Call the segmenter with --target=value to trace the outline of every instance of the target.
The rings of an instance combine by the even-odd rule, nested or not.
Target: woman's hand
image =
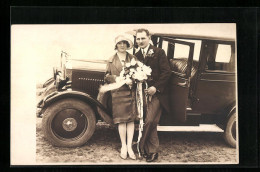
[[[116,78],[116,75],[114,75],[106,74],[104,79],[106,83],[110,84],[108,83],[114,83]]]

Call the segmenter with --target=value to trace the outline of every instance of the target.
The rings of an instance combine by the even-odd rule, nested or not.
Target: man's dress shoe
[[[142,156],[145,158],[149,157],[147,156],[149,155],[145,152],[141,154],[143,155]]]
[[[157,160],[158,158],[158,153],[151,153],[146,159],[147,162],[152,162]]]
[[[145,158],[145,160],[148,156],[148,155],[145,150],[143,150],[139,147],[141,157],[138,158],[141,159]]]
[[[150,155],[148,154],[147,154],[145,150],[141,153],[143,158],[146,158]]]

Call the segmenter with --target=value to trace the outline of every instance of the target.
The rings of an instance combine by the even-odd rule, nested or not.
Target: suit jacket
[[[105,74],[105,78],[104,78],[106,83],[111,83],[115,82],[115,78],[120,75],[120,73],[123,67],[117,54],[115,54],[109,58],[107,64],[106,72]],[[132,58],[133,58],[137,59],[136,58],[135,56],[130,54],[127,52],[126,58],[126,62],[130,62]]]
[[[143,62],[146,65],[151,67],[152,71],[151,75],[152,79],[152,80],[148,82],[148,87],[154,86],[157,90],[156,96],[157,95],[162,106],[167,112],[170,112],[169,103],[169,87],[166,86],[168,85],[171,75],[171,71],[168,60],[165,53],[163,49],[150,45],[149,49],[146,53],[146,57],[144,58],[142,53],[140,49],[135,55],[139,61]],[[149,57],[149,51],[153,52]]]

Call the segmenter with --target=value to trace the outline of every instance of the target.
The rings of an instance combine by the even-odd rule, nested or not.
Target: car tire
[[[42,121],[42,127],[43,133],[45,137],[52,145],[62,147],[77,147],[82,145],[86,143],[90,139],[93,134],[95,130],[96,124],[96,119],[95,114],[91,107],[87,104],[79,100],[70,98],[68,99],[63,99],[56,102],[49,106],[44,113]]]
[[[236,114],[234,111],[230,116],[228,120],[227,124],[225,128],[224,134],[224,138],[227,144],[229,144],[231,147],[236,148],[237,133],[236,128]]]

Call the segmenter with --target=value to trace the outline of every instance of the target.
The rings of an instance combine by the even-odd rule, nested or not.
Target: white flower
[[[134,68],[130,68],[130,72],[135,72],[136,70]]]
[[[130,79],[130,75],[126,75],[126,79]]]
[[[130,63],[132,67],[133,66],[137,63],[136,62],[134,58],[133,57]]]
[[[142,62],[138,61],[137,62],[138,66],[141,67],[144,65]]]
[[[142,77],[142,80],[147,80],[148,78],[146,74],[145,73]]]
[[[132,65],[130,63],[126,63],[125,65],[126,67],[130,67]]]
[[[139,71],[138,69],[138,73],[137,71],[134,75],[133,73],[133,78],[141,82],[144,80],[147,80],[148,78],[145,72],[141,70],[141,67]]]
[[[147,75],[151,75],[152,69],[149,67],[145,65],[142,67],[145,74]]]
[[[133,78],[139,81],[143,80],[142,79],[142,77],[140,73],[135,73],[133,76]]]
[[[126,83],[127,85],[131,85],[132,84],[132,80],[130,78],[126,78]]]
[[[137,73],[141,72],[142,70],[142,68],[141,67],[137,67],[136,69]]]
[[[150,56],[154,53],[153,49],[150,49],[147,54],[148,55]]]

